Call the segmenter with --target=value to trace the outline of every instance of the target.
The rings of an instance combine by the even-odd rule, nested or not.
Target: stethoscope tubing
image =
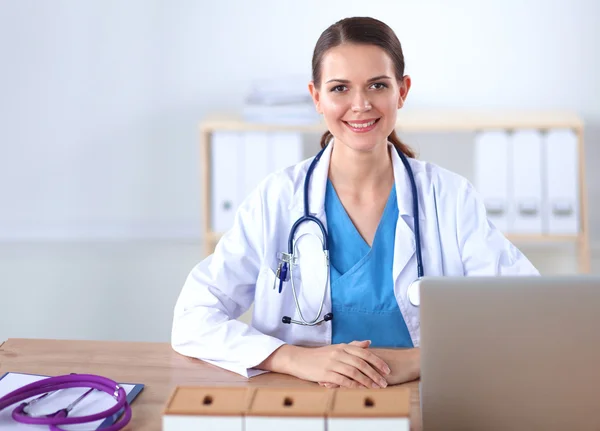
[[[29,403],[23,402],[12,411],[12,418],[17,422],[34,425],[48,425],[53,429],[60,430],[55,426],[60,425],[81,424],[105,419],[117,413],[125,407],[124,416],[120,421],[105,429],[109,431],[115,431],[124,427],[131,418],[131,409],[127,401],[127,395],[124,389],[114,381],[104,377],[88,374],[72,374],[68,375],[47,378],[40,381],[31,383],[7,394],[0,399],[0,410],[35,396],[49,393],[62,389],[83,387],[96,389],[107,393],[116,399],[116,404],[105,411],[89,415],[76,417],[68,417],[66,409],[64,414],[59,414],[62,410],[53,415],[41,417],[33,417],[26,414],[25,409]]]
[[[327,232],[321,221],[316,217],[310,214],[309,209],[309,193],[310,181],[313,171],[326,148],[326,147],[319,151],[309,166],[306,175],[304,183],[304,214],[293,224],[288,237],[288,254],[291,258],[288,272],[287,262],[283,264],[284,274],[292,273],[294,250],[294,239],[297,229],[302,223],[309,222],[315,222],[322,232],[323,250],[327,257],[329,252],[328,247]],[[405,168],[409,178],[412,196],[412,202],[414,218],[415,251],[417,263],[417,280],[422,278],[424,274],[420,236],[419,206],[418,201],[418,192],[413,172],[407,158],[400,149],[396,148],[398,154]],[[313,326],[319,319],[325,300],[325,293],[317,317],[310,322],[305,320],[302,314],[298,300],[296,290],[291,279],[293,293],[295,304],[301,320],[297,323],[287,316],[283,318],[284,323],[288,323],[293,322],[308,326]],[[410,292],[409,293],[409,300],[416,308],[419,304],[413,301]],[[280,293],[284,278],[283,276],[280,280]],[[409,291],[413,288],[413,282],[409,288]]]
[[[422,278],[424,273],[422,258],[420,235],[419,209],[418,202],[418,193],[413,172],[405,155],[398,149],[396,149],[406,169],[411,185],[411,191],[413,199],[414,226],[415,242],[415,250],[417,262],[417,279]]]

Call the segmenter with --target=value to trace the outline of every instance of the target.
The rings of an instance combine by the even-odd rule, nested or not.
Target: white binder
[[[479,132],[475,137],[475,168],[474,185],[484,202],[489,220],[500,230],[504,232],[508,231],[508,206],[509,202],[508,191],[509,178],[508,171],[509,167],[508,136],[506,132],[497,130]]]
[[[272,156],[270,146],[270,137],[268,132],[245,132],[243,135],[243,154],[242,156],[243,168],[241,173],[243,178],[241,191],[243,192],[242,201],[273,171],[272,160]]]
[[[546,190],[544,206],[544,231],[551,234],[577,234],[579,230],[579,197],[578,140],[577,135],[570,129],[549,130],[544,139],[544,156],[546,179]]]
[[[270,144],[272,159],[272,170],[277,171],[289,167],[303,160],[303,143],[302,134],[293,132],[276,132],[271,134]]]
[[[509,213],[509,225],[511,233],[536,234],[542,233],[542,134],[536,130],[516,130],[511,136],[510,143],[510,150],[512,165],[511,203]]]
[[[211,161],[211,227],[214,232],[223,233],[233,226],[234,217],[243,195],[241,191],[242,178],[241,174],[243,166],[242,162],[243,144],[241,134],[235,132],[219,131],[212,134]]]
[[[301,161],[303,152],[302,134],[293,132],[278,132],[274,133],[260,132],[240,132],[218,131],[212,134],[212,143],[211,160],[212,164],[211,189],[211,227],[214,232],[223,233],[232,227],[236,211],[245,198],[254,190],[263,179],[273,172],[295,164]]]

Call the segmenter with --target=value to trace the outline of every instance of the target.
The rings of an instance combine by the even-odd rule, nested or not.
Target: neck
[[[368,152],[363,152],[355,151],[339,142],[332,149],[329,171],[329,177],[336,189],[344,189],[352,191],[357,194],[377,189],[390,187],[393,182],[393,172],[391,159],[389,155],[387,143],[378,146],[375,150]]]

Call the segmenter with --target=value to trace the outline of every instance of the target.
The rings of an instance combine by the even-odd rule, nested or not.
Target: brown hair
[[[393,30],[383,22],[370,17],[354,17],[340,20],[326,29],[319,38],[314,49],[312,61],[312,78],[315,86],[319,89],[321,78],[321,65],[324,54],[330,49],[345,43],[376,45],[383,49],[390,57],[394,63],[396,79],[403,80],[405,64],[401,44]],[[402,143],[393,129],[388,139],[395,147],[408,157],[415,158],[415,153],[410,147]],[[321,138],[321,148],[325,147],[332,136],[331,131],[326,131]]]

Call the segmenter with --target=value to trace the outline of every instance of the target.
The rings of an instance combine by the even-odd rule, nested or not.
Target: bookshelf
[[[397,132],[475,132],[498,129],[510,131],[520,129],[535,129],[543,131],[553,129],[571,129],[578,138],[578,154],[579,230],[577,234],[569,235],[537,234],[506,234],[507,238],[517,245],[528,244],[553,244],[570,243],[576,246],[579,273],[590,273],[590,250],[587,205],[587,192],[584,157],[584,123],[576,113],[557,111],[462,111],[450,110],[426,111],[402,110],[398,112]],[[222,233],[211,230],[211,135],[219,131],[251,131],[274,132],[290,131],[308,134],[321,133],[327,129],[323,123],[300,125],[268,124],[247,122],[234,115],[210,116],[200,123],[200,147],[202,186],[203,237],[206,253],[212,252]]]

